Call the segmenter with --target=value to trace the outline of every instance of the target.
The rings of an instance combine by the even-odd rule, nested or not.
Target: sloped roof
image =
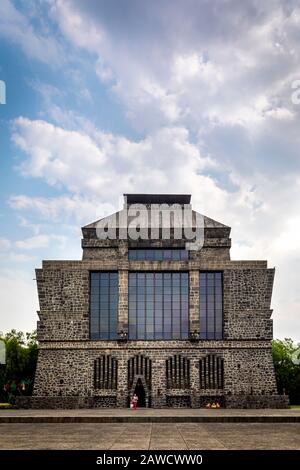
[[[203,216],[204,220],[204,228],[217,228],[230,229],[230,227],[219,222],[213,219],[199,213],[193,210],[192,213],[193,222],[193,226],[195,226],[196,219],[197,215],[199,216]],[[84,229],[93,229],[97,228],[97,224],[104,221],[116,215],[118,215],[116,218],[116,228],[120,227],[119,226],[120,215],[121,213],[124,209],[122,210],[110,215],[100,219],[85,226],[81,228]],[[171,227],[172,229],[172,225],[171,223]],[[151,224],[148,225],[151,226]]]

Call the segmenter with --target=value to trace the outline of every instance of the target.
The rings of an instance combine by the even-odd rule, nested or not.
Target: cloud
[[[105,165],[105,156],[101,149],[95,145],[91,139],[86,135],[71,131],[67,131],[44,121],[31,121],[25,118],[19,118],[14,122],[20,132],[14,133],[13,138],[16,145],[25,152],[30,155],[30,159],[20,166],[20,170],[23,175],[29,175],[35,177],[46,177],[47,182],[52,185],[63,183],[67,186],[69,190],[76,192],[76,188],[79,182],[87,188],[101,182],[104,179],[99,170]],[[82,168],[74,180],[75,173],[74,169],[80,159],[85,162],[86,171]],[[92,174],[97,175],[93,179]],[[92,180],[88,178],[92,176]]]
[[[51,198],[33,197],[25,195],[17,195],[9,197],[9,204],[13,209],[30,214],[34,217],[38,216],[43,220],[50,222],[58,222],[66,224],[71,222],[80,225],[84,225],[91,221],[99,218],[99,214],[107,215],[113,212],[115,208],[111,203],[103,203],[101,204],[97,198],[89,198],[82,196],[75,195],[71,196],[60,196]],[[30,225],[27,221],[26,226]]]
[[[30,57],[54,66],[56,66],[64,62],[64,55],[62,52],[62,47],[53,35],[48,33],[37,27],[34,27],[26,15],[21,13],[14,5],[13,1],[9,0],[2,0],[1,3],[0,28],[0,36],[20,46],[26,55]],[[39,21],[37,20],[35,24]]]
[[[96,63],[96,73],[97,75],[103,83],[108,83],[112,81],[114,77],[112,70],[106,65],[104,64],[100,58],[99,58]]]
[[[31,331],[36,329],[36,322],[38,319],[36,313],[38,306],[36,291],[36,283],[34,279],[34,272],[24,271],[15,268],[13,269],[2,269],[0,272],[0,284],[1,306],[1,331],[7,331],[13,328],[23,331]]]
[[[7,255],[4,258],[3,254],[0,253],[0,258],[4,264],[8,262],[11,263],[27,263],[33,261],[37,259],[36,256],[33,256],[22,253],[18,253],[11,251],[5,254]]]
[[[271,119],[290,119],[294,117],[290,99],[290,87],[292,76],[298,74],[299,46],[297,31],[300,23],[299,5],[291,0],[287,6],[276,0],[267,5],[251,1],[246,4],[234,1],[220,3],[216,1],[201,3],[192,0],[185,2],[179,1],[154,3],[131,1],[122,10],[114,0],[106,5],[90,2],[83,7],[79,0],[57,1],[51,11],[52,18],[59,26],[66,40],[75,47],[80,47],[95,56],[95,69],[101,80],[109,84],[113,76],[112,89],[125,106],[129,117],[137,128],[145,131],[174,124],[194,129],[211,124],[216,125],[225,123],[256,127]]]
[[[58,242],[62,245],[65,245],[66,239],[66,237],[55,235],[51,235],[41,234],[31,237],[27,238],[23,240],[19,240],[15,242],[15,246],[20,249],[27,250],[35,250],[39,248],[43,248],[48,247],[51,240],[54,240]]]
[[[44,121],[34,121],[24,118],[17,118],[14,123],[13,141],[17,147],[28,156],[18,167],[19,171],[25,176],[42,178],[49,184],[55,186],[61,186],[72,193],[92,197],[101,196],[101,202],[110,201],[114,194],[116,201],[115,180],[125,193],[134,187],[142,189],[167,186],[173,181],[181,180],[181,184],[188,188],[190,174],[199,172],[206,168],[213,168],[217,165],[210,159],[201,155],[198,148],[189,141],[188,131],[183,128],[164,128],[137,142],[133,141],[121,136],[104,133],[96,129],[90,129],[91,136],[82,132],[69,131]],[[27,204],[26,200],[19,199],[18,204]]]
[[[11,242],[10,244],[10,240],[1,238],[0,241],[0,251],[6,251],[10,248]]]
[[[82,2],[78,0],[50,0],[45,18],[55,25],[69,55],[84,58],[84,66],[78,61],[78,71],[92,64],[99,88],[89,89],[88,83],[79,80],[83,95],[102,98],[105,89],[113,103],[117,99],[125,115],[140,137],[134,139],[115,131],[105,132],[70,107],[63,107],[57,87],[36,85],[48,109],[42,120],[19,118],[14,121],[13,140],[18,150],[19,161],[18,170],[25,178],[37,178],[57,192],[58,197],[18,194],[10,197],[9,204],[20,213],[46,221],[55,221],[80,225],[120,208],[118,198],[122,192],[187,192],[193,194],[193,205],[201,212],[232,226],[232,258],[268,258],[271,266],[277,266],[273,304],[275,308],[275,333],[282,336],[300,329],[298,317],[299,305],[297,281],[300,269],[298,233],[300,159],[299,108],[291,102],[292,81],[299,78],[300,47],[299,42],[300,11],[298,2],[271,0],[267,5],[262,2],[176,0],[156,2],[131,0],[122,2]],[[48,33],[32,26],[28,19],[14,10],[10,1],[8,12],[9,20],[2,34],[21,45],[26,53],[42,60],[41,47],[47,48]],[[34,237],[44,234],[41,230],[24,240],[25,245],[40,241]],[[59,50],[58,39],[48,49]]]
[[[59,0],[55,2],[51,2],[50,14],[57,20],[63,32],[67,37],[72,39],[73,43],[78,47],[87,49],[92,52],[98,52],[102,45],[104,40],[104,33],[98,25],[94,23],[93,19],[87,16],[83,18],[82,12],[78,12],[77,10],[72,8],[73,6],[71,2]],[[65,21],[66,17],[68,21]]]

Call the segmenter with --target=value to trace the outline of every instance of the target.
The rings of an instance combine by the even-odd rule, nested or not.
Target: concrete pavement
[[[12,450],[19,449],[46,449],[69,450],[76,449],[99,450],[216,450],[249,450],[254,449],[269,450],[300,450],[300,423],[284,423],[275,425],[270,423],[126,423],[10,423],[8,424],[0,424],[0,449]]]

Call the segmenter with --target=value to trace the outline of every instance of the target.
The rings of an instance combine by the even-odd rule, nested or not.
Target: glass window
[[[113,340],[117,339],[118,304],[118,273],[106,272],[91,272],[90,277],[90,338],[93,340]]]
[[[151,273],[147,272],[145,273],[129,273],[129,284],[128,288],[129,300],[129,339],[136,339],[140,340],[147,339],[157,340],[168,339],[187,339],[189,331],[188,292],[188,273],[159,272]]]
[[[128,256],[129,260],[136,260],[136,250],[131,249],[130,251],[129,249]]]
[[[152,250],[145,250],[145,255],[144,259],[147,260],[152,260]]]
[[[189,257],[189,253],[188,250],[177,248],[171,249],[128,249],[128,259],[131,261],[140,261],[144,260],[151,261],[163,261],[161,260],[170,261],[187,261]]]
[[[180,250],[180,258],[183,262],[184,261],[188,260],[188,256],[189,258],[188,254],[189,254],[187,250]]]
[[[223,278],[221,272],[200,272],[200,284],[199,288],[200,304],[200,339],[208,339],[215,340],[223,338]]]
[[[145,260],[145,250],[136,250],[137,254],[137,258],[135,259],[140,260]]]

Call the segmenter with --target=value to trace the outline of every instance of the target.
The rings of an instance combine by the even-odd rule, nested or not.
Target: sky
[[[191,193],[193,209],[232,227],[232,259],[267,259],[270,267],[276,268],[272,305],[275,337],[300,340],[300,157],[300,98],[300,15],[300,2],[290,0],[248,1],[222,0],[84,0],[0,0],[0,80],[6,84],[6,104],[0,104],[0,157],[1,161],[0,208],[0,331],[16,330],[31,331],[36,327],[38,304],[34,269],[40,267],[42,259],[81,259],[80,239],[82,226],[120,209],[122,194],[132,192]]]

